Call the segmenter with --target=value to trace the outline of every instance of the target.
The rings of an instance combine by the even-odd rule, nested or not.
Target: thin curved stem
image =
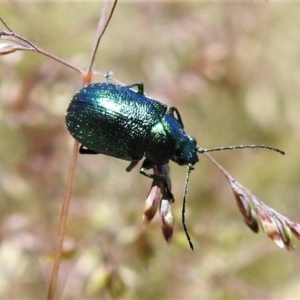
[[[12,31],[4,21],[1,17],[1,21],[2,21],[4,25],[9,31],[0,30],[0,37],[5,38],[3,39],[9,40],[20,45],[25,48],[16,49],[18,50],[27,51],[33,51],[49,58],[57,62],[62,64],[67,67],[79,73],[79,74],[83,74],[84,72],[83,70],[66,61],[51,53],[39,47],[22,36]]]
[[[109,24],[117,4],[118,0],[114,0],[110,13],[105,23],[104,22],[103,20],[105,20],[105,16],[107,13],[109,1],[105,2],[104,6],[101,12],[97,29],[96,42],[94,48],[92,52],[92,56],[90,62],[87,73],[92,73],[93,66],[95,61],[95,59],[100,42]]]
[[[68,213],[71,199],[71,195],[77,162],[79,149],[79,143],[74,140],[73,148],[69,170],[65,195],[61,212],[61,220],[60,218],[58,237],[56,253],[50,280],[48,291],[47,300],[54,300],[57,284],[59,271],[63,250],[63,244],[66,231]],[[98,36],[96,45],[93,51],[93,55],[87,72],[81,72],[83,81],[83,85],[89,84],[92,79],[93,73],[92,69],[94,60],[98,47],[100,41],[102,36],[110,21],[117,2],[117,0],[115,0],[108,19],[106,22],[102,32],[99,33],[99,27],[98,25],[97,36]],[[105,15],[104,11],[106,11],[108,1],[107,1],[100,16],[99,24],[101,24],[101,20]]]
[[[12,32],[13,32],[13,31],[4,20],[0,15],[0,20],[6,28],[8,30]]]
[[[52,271],[49,285],[48,290],[47,299],[50,300],[54,299],[57,283],[59,270],[63,249],[63,243],[65,235],[67,220],[70,203],[72,189],[77,161],[79,145],[77,141],[74,141],[71,160],[69,168],[68,175],[66,190],[63,202],[61,213],[61,217],[59,225],[58,238],[58,243],[56,252]]]

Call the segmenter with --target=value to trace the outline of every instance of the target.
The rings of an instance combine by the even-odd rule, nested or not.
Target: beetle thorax
[[[156,164],[162,164],[168,162],[170,159],[180,165],[187,165],[189,164],[194,165],[198,160],[196,148],[196,143],[194,139],[187,135],[182,128],[181,124],[173,116],[169,115],[164,115],[162,119],[154,125],[151,129],[151,141],[149,145],[145,156],[151,161]]]

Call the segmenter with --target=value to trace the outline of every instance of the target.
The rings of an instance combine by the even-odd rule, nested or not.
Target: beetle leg
[[[126,86],[126,87],[130,89],[130,88],[137,87],[138,91],[136,92],[139,94],[144,95],[144,84],[141,82],[137,83],[136,83]]]
[[[168,177],[165,175],[152,174],[147,172],[146,169],[142,168],[141,167],[140,172],[141,174],[149,178],[151,178],[154,180],[154,185],[156,185],[158,184],[155,184],[155,181],[158,181],[162,183],[164,187],[163,198],[168,199],[168,200],[170,203],[174,202],[174,197],[169,187],[168,182]]]
[[[167,184],[167,177],[164,175],[152,174],[148,172],[147,172],[145,168],[141,167],[140,172],[143,175],[149,178],[151,178],[164,183],[166,186]]]
[[[166,184],[167,184],[167,180],[165,175],[159,173],[154,172],[154,174],[152,174],[146,171],[152,168],[154,168],[155,164],[153,162],[146,158],[143,162],[141,167],[140,170],[140,174],[141,174],[149,178],[151,178],[157,180]]]
[[[155,165],[150,161],[146,159],[145,159],[140,169],[140,173],[145,176],[152,179],[157,181],[162,182],[165,188],[165,195],[167,195],[168,199],[174,199],[174,198],[171,192],[171,188],[170,179],[168,175],[168,173],[166,173],[162,170],[156,170],[155,168],[164,167],[162,166],[167,165],[167,163],[160,165]],[[149,169],[154,167],[154,174],[147,172],[148,168]]]
[[[99,154],[99,153],[92,150],[82,145],[80,145],[79,152],[81,154]]]
[[[166,113],[166,115],[170,115],[174,117],[175,119],[175,115],[176,113],[176,117],[182,128],[183,130],[184,126],[181,118],[181,116],[177,108],[175,107],[169,107],[169,108]]]
[[[138,164],[139,160],[133,160],[135,161],[131,161],[129,165],[126,169],[127,172],[129,172]]]

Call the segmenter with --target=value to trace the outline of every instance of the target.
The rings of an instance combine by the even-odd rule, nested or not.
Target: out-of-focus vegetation
[[[241,182],[270,206],[300,222],[299,200],[300,190],[299,128],[300,96],[300,6],[296,4],[256,3],[233,4],[225,3],[178,2],[174,3],[140,1],[119,4],[101,44],[97,57],[97,71],[113,70],[115,78],[127,84],[143,81],[148,95],[167,104],[176,106],[181,113],[188,133],[196,138],[200,146],[209,147],[232,144],[252,143],[273,145],[286,151],[287,155],[282,157],[274,153],[260,150],[219,153],[213,156]],[[151,181],[139,174],[137,168],[129,174],[125,172],[126,162],[105,156],[80,156],[69,217],[66,245],[68,250],[60,272],[59,292],[66,299],[103,299],[107,298],[138,299],[257,299],[294,298],[300,294],[299,284],[300,246],[292,253],[279,249],[263,234],[255,235],[245,226],[236,206],[232,193],[219,172],[203,156],[192,175],[189,190],[186,219],[195,247],[194,253],[189,250],[181,225],[181,202],[186,169],[172,164],[173,190],[176,200],[172,210],[177,222],[172,245],[166,245],[162,237],[158,218],[145,229],[142,223],[144,204]],[[78,75],[55,62],[33,53],[19,52],[0,58],[0,207],[0,299],[37,299],[45,297],[52,260],[71,150],[72,141],[64,125],[64,112],[72,96],[82,83]],[[101,4],[94,2],[34,2],[1,3],[1,15],[13,29],[45,49],[67,59],[80,67],[88,66]]]

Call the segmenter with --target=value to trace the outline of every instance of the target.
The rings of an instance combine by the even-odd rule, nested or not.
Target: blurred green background
[[[104,72],[112,69],[115,78],[127,84],[142,81],[149,96],[179,109],[184,120],[186,131],[197,139],[200,146],[209,147],[236,144],[266,144],[282,148],[288,154],[284,157],[268,151],[256,150],[217,153],[213,156],[238,180],[270,206],[293,219],[300,221],[299,203],[300,185],[299,135],[300,89],[300,6],[296,3],[251,3],[207,2],[127,1],[119,4],[100,46],[97,58],[96,70]],[[163,239],[158,216],[146,229],[142,222],[144,203],[151,184],[150,180],[140,175],[137,168],[130,173],[125,172],[127,162],[100,155],[79,157],[69,216],[66,243],[67,252],[61,269],[59,281],[59,295],[64,299],[286,299],[300,298],[299,248],[293,253],[279,249],[262,233],[255,235],[245,226],[237,208],[231,190],[218,170],[203,156],[192,173],[186,212],[187,225],[195,245],[195,252],[189,250],[181,225],[181,207],[186,168],[171,164],[173,191],[176,201],[172,208],[176,223],[173,244],[167,245]],[[73,141],[64,126],[64,113],[72,96],[81,86],[80,75],[36,53],[22,52],[0,57],[0,299],[38,299],[45,298],[56,240],[56,236]],[[102,2],[1,2],[0,14],[13,29],[41,47],[83,68],[88,66]],[[98,76],[95,81],[104,80]]]

